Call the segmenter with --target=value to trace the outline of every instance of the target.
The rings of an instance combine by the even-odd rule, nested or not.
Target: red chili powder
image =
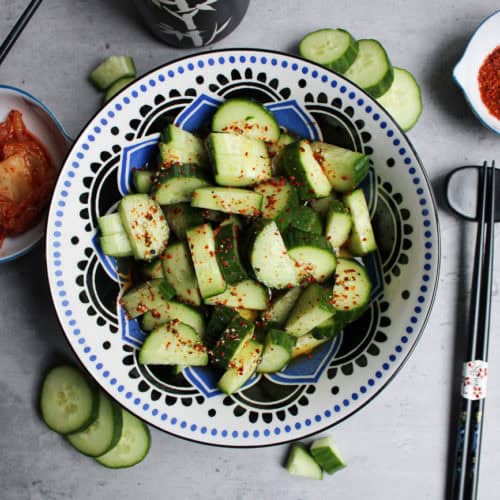
[[[482,100],[491,114],[498,119],[500,119],[500,44],[490,53],[483,63],[479,71],[478,78],[480,93]]]

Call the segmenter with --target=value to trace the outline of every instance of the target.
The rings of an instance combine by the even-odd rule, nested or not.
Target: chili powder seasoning
[[[495,117],[500,120],[500,44],[487,57],[480,68],[478,76],[480,95],[483,102],[491,114]]]

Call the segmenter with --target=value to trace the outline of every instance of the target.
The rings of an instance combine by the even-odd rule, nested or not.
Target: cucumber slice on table
[[[159,148],[160,154],[160,169],[167,169],[173,164],[189,164],[201,166],[206,166],[208,159],[207,153],[202,140],[190,132],[184,130],[173,124],[169,124],[161,132]]]
[[[282,236],[275,221],[270,221],[257,225],[255,229],[255,234],[253,243],[250,247],[250,263],[256,276],[258,281],[271,288],[281,289],[294,287],[299,285],[303,275],[299,265],[289,256]]]
[[[291,355],[296,344],[297,338],[281,330],[271,329],[266,333],[266,339],[262,358],[257,369],[258,372],[263,373],[272,373],[280,371],[287,365],[291,358]]]
[[[335,317],[338,321],[342,321],[344,324],[359,318],[369,304],[372,285],[365,267],[357,261],[352,259],[339,258],[337,261],[336,278],[333,290],[331,305],[335,310]]]
[[[163,278],[148,281],[126,292],[120,299],[120,303],[125,310],[129,319],[135,318],[156,307],[159,302],[168,301],[175,295],[175,291],[171,285]]]
[[[327,239],[333,248],[338,248],[345,244],[350,235],[353,223],[352,224],[352,219],[348,209],[338,200],[334,200],[331,204],[330,209],[326,218],[325,235]]]
[[[203,301],[208,305],[220,305],[237,309],[241,308],[253,310],[265,310],[268,306],[268,293],[266,288],[260,282],[249,279],[233,285],[228,285],[225,291],[218,295],[207,298]]]
[[[248,278],[248,275],[241,263],[238,247],[238,226],[234,223],[228,223],[226,224],[221,224],[216,233],[215,239],[216,247],[216,257],[226,283],[231,284],[236,284]]]
[[[130,467],[142,461],[149,451],[151,438],[148,427],[138,418],[126,411],[122,409],[122,429],[120,438],[116,445],[103,455],[96,457],[96,461],[102,465],[111,468],[121,468]]]
[[[283,168],[292,184],[296,187],[301,200],[308,200],[312,198],[321,198],[329,195],[332,189],[329,181],[313,154],[312,148],[308,141],[301,140],[290,144],[284,148],[281,160]]]
[[[137,169],[132,172],[133,182],[135,189],[139,193],[148,194],[152,187],[155,173],[149,170]]]
[[[239,390],[255,372],[261,358],[263,346],[254,340],[248,340],[231,362],[228,369],[224,373],[217,383],[218,388],[223,392],[229,395]]]
[[[330,436],[314,441],[310,447],[310,452],[315,461],[321,466],[323,470],[329,474],[332,474],[337,471],[346,467],[346,464],[341,455],[333,439]]]
[[[290,225],[294,228],[304,232],[313,234],[318,235],[322,235],[323,231],[321,218],[317,212],[313,209],[307,206],[299,206],[293,211],[292,215]]]
[[[269,142],[278,141],[280,134],[280,129],[278,124],[272,113],[262,105],[252,100],[241,98],[234,98],[228,100],[219,107],[213,117],[212,124],[212,130],[216,132],[226,132],[239,135],[243,135],[250,138]]]
[[[198,335],[203,336],[205,329],[205,322],[202,314],[198,309],[185,304],[172,301],[161,301],[149,311],[144,314],[141,322],[141,326],[144,331],[148,332],[168,321],[177,320],[192,327],[196,331]]]
[[[104,97],[104,102],[108,102],[111,99],[123,89],[135,80],[135,76],[127,76],[122,78],[121,78],[113,83],[107,90]]]
[[[177,299],[185,303],[197,306],[201,304],[201,299],[197,281],[190,253],[186,243],[182,242],[178,242],[167,247],[162,257],[163,268],[164,274],[166,279],[175,290]]]
[[[101,232],[102,236],[106,236],[125,232],[120,215],[117,213],[111,213],[98,218],[98,225]]]
[[[259,216],[262,205],[263,198],[261,194],[255,192],[247,189],[224,187],[205,187],[194,190],[191,202],[192,207],[204,208],[231,214],[238,214],[246,216]]]
[[[335,272],[336,258],[331,246],[326,238],[320,235],[304,232],[290,227],[284,234],[284,239],[288,254],[298,265],[304,275],[312,278],[317,282],[323,282]]]
[[[208,362],[208,356],[206,347],[203,344],[200,337],[193,328],[177,320],[173,320],[157,327],[148,335],[140,350],[138,359],[140,364],[165,365],[180,365],[205,366]]]
[[[96,420],[85,429],[79,432],[67,435],[67,439],[74,448],[86,455],[95,457],[105,453],[115,446],[120,438],[122,430],[122,410],[117,404],[113,402],[101,391],[99,393],[99,408]]]
[[[254,187],[255,192],[259,193],[263,196],[262,209],[262,218],[269,220],[274,220],[281,231],[285,230],[294,219],[299,202],[296,190],[283,176],[279,178],[273,178]]]
[[[392,66],[388,56],[384,48],[378,41],[370,39],[358,40],[358,55],[352,64],[345,73],[346,77],[351,80],[375,98],[381,97],[384,93],[388,91],[394,79],[394,74]]]
[[[299,45],[299,53],[302,57],[322,65],[340,73],[344,73],[349,68],[356,58],[358,51],[358,43],[346,30],[340,29],[327,29],[329,28],[315,31],[305,36],[301,41]]]
[[[358,189],[346,195],[343,199],[345,206],[349,209],[353,224],[349,244],[349,249],[354,255],[363,256],[371,252],[376,250],[377,246],[366,200],[364,193],[362,189]]]
[[[265,143],[257,139],[225,133],[211,133],[207,139],[207,148],[212,161],[215,174],[215,180],[218,185],[234,187],[242,187],[252,185],[271,178],[271,161],[268,155]]]
[[[275,324],[279,326],[283,325],[286,321],[295,304],[302,292],[300,286],[286,291],[274,298],[269,308],[263,313],[262,317],[265,322]]]
[[[417,82],[411,73],[405,69],[394,67],[394,79],[390,88],[386,93],[377,99],[380,104],[389,112],[404,131],[408,131],[415,125],[419,118],[422,111],[422,100],[420,88]]]
[[[150,260],[160,255],[166,247],[169,236],[169,228],[165,217],[160,206],[146,194],[129,194],[122,198],[119,205],[119,211],[123,225],[128,236],[135,258],[141,260]]]
[[[106,90],[113,84],[119,80],[126,77],[135,77],[136,73],[135,65],[131,56],[110,56],[92,71],[90,78],[96,87],[101,90]]]
[[[287,461],[286,468],[291,475],[303,477],[318,480],[323,480],[323,472],[320,466],[302,444],[298,443],[293,443]]]
[[[99,403],[99,393],[79,370],[69,365],[61,365],[53,368],[47,373],[43,382],[40,397],[40,406],[42,417],[47,426],[58,433],[65,434],[81,431],[94,422],[98,415]]]
[[[307,287],[299,298],[292,311],[285,325],[285,331],[299,337],[308,333],[315,327],[331,317],[335,314],[335,309],[331,303],[331,294],[315,282]]]
[[[201,210],[193,207],[188,203],[176,203],[178,204],[173,204],[163,207],[164,212],[170,227],[179,240],[186,240],[186,232],[189,228],[203,224],[205,222]]]
[[[207,223],[187,230],[187,238],[190,251],[201,296],[205,299],[220,294],[225,290],[227,286],[217,261],[216,254],[215,237],[211,226]]]
[[[103,236],[99,238],[99,242],[103,253],[106,255],[117,258],[133,256],[133,250],[128,237],[126,233],[116,233],[109,235]]]
[[[206,171],[198,165],[192,164],[173,164],[167,169],[161,170],[158,176],[154,180],[151,192],[152,198],[162,205],[168,205],[176,203],[191,201],[193,191],[198,188],[210,184]]]
[[[312,142],[312,148],[314,157],[327,177],[334,190],[338,192],[349,192],[356,188],[364,179],[368,173],[370,167],[369,158],[364,154],[337,146],[321,142]]]

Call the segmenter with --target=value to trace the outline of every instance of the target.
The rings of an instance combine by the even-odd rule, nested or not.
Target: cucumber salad
[[[126,194],[119,203],[117,212],[104,215],[98,220],[101,250],[108,256],[134,259],[134,287],[122,291],[119,301],[129,319],[137,319],[147,336],[139,352],[139,363],[155,365],[171,365],[177,373],[188,366],[211,366],[220,373],[217,387],[227,395],[238,391],[255,372],[270,373],[282,370],[295,358],[334,338],[346,324],[359,318],[369,305],[371,285],[362,257],[377,249],[364,192],[358,187],[369,171],[369,160],[364,154],[321,142],[314,142],[295,136],[280,128],[273,114],[259,103],[243,98],[233,98],[224,102],[214,114],[208,136],[202,138],[171,124],[160,135],[158,159],[154,169],[140,169],[133,172],[134,193]]]

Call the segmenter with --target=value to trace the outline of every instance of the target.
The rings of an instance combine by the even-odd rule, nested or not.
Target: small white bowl
[[[473,111],[486,127],[500,135],[500,120],[494,117],[488,110],[481,98],[479,89],[478,78],[478,74],[481,66],[486,58],[496,47],[500,45],[500,10],[492,14],[481,23],[472,36],[462,57],[453,70],[453,76],[456,82],[462,89]]]
[[[50,110],[39,100],[24,90],[6,85],[0,85],[0,121],[5,120],[9,111],[15,109],[22,112],[24,122],[29,132],[33,134],[44,146],[56,168],[59,172],[71,144],[72,140],[64,130],[61,124]],[[0,264],[13,260],[25,254],[33,248],[45,234],[46,218],[44,215],[37,225],[20,235],[6,238],[0,250]]]

